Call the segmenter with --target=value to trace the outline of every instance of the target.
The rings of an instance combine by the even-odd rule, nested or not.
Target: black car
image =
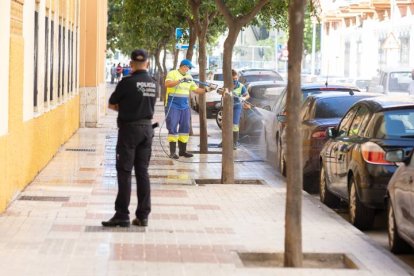
[[[315,94],[307,97],[301,109],[301,124],[302,136],[303,178],[303,189],[311,193],[318,192],[319,188],[320,161],[319,156],[322,148],[327,140],[326,131],[327,127],[337,126],[342,117],[354,103],[362,99],[370,97],[378,96],[377,94],[357,93],[350,91],[349,93],[337,92]],[[283,132],[281,139],[282,143],[280,156],[281,170],[282,174],[286,176],[286,158],[285,154],[287,145],[286,140],[286,132]],[[279,115],[278,120],[285,122],[285,115]]]
[[[328,128],[327,133],[329,138],[322,150],[320,156],[321,165],[320,180],[320,201],[331,207],[337,205],[340,199],[349,203],[350,222],[360,229],[368,229],[372,227],[376,209],[385,209],[384,201],[388,183],[397,166],[393,163],[385,160],[385,152],[397,148],[408,148],[413,147],[414,123],[414,99],[410,97],[400,98],[383,96],[363,100],[354,105],[343,117],[338,127]]]
[[[386,161],[395,162],[399,164],[397,171],[393,175],[388,185],[387,198],[388,238],[390,250],[394,253],[405,253],[410,251],[410,247],[414,247],[414,180],[414,155],[412,149],[399,149],[386,152]],[[414,136],[411,138],[414,144]]]
[[[281,93],[279,97],[271,106],[271,114],[264,116],[263,115],[265,136],[266,152],[267,159],[275,166],[279,168],[283,173],[283,164],[280,162],[281,158],[281,139],[286,124],[277,117],[286,115],[287,87]],[[322,93],[341,92],[350,93],[348,92],[359,93],[360,91],[357,87],[341,85],[330,85],[326,86],[325,84],[303,84],[301,88],[302,94],[302,100],[305,101],[308,96]]]

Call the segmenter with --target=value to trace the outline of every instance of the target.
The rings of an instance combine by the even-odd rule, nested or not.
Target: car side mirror
[[[397,150],[391,150],[386,152],[385,159],[390,162],[396,162],[394,163],[402,162],[406,163],[410,160],[409,155],[410,157],[410,154],[405,152],[403,149],[399,149]]]
[[[271,107],[268,105],[267,105],[263,107],[264,110],[271,111]]]
[[[338,134],[338,130],[334,127],[328,127],[326,131],[326,136],[329,138],[335,138]]]
[[[286,115],[280,114],[277,115],[277,120],[282,123],[285,123],[287,118],[286,119]]]

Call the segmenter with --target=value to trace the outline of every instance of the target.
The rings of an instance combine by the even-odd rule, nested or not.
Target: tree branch
[[[230,11],[224,2],[224,0],[215,0],[216,5],[217,5],[219,10],[220,10],[223,15],[224,18],[227,23],[228,26],[232,25],[233,23],[234,18]],[[264,0],[266,1],[268,0]]]
[[[270,1],[268,0],[259,0],[259,1],[256,5],[252,10],[252,11],[245,15],[237,18],[236,22],[242,26],[243,26],[249,23],[260,11],[263,7],[265,5]],[[218,0],[216,0],[217,3]]]

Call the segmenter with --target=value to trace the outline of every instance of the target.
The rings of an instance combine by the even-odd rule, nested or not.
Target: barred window
[[[33,101],[34,107],[38,106],[37,100],[38,92],[38,80],[37,82],[38,76],[38,46],[39,42],[38,39],[39,35],[38,31],[39,23],[39,15],[38,11],[35,11],[34,34],[34,90],[33,92],[34,96]]]
[[[54,20],[51,20],[51,25],[50,30],[51,28],[50,37],[50,60],[50,86],[49,84],[50,90],[50,100],[51,102],[54,98],[53,94],[54,82],[54,30],[55,32],[54,24]]]
[[[48,74],[48,64],[49,44],[49,19],[46,15],[45,20],[45,36],[44,55],[44,64],[45,68],[44,81],[44,102],[47,102],[48,100],[48,84],[47,80]]]

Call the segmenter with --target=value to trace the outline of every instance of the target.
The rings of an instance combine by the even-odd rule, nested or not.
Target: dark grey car
[[[390,250],[394,253],[405,253],[410,251],[410,247],[414,247],[414,155],[412,150],[402,149],[386,152],[386,160],[400,164],[397,170],[393,175],[389,182],[387,192],[388,236]],[[414,145],[414,132],[412,137]]]

